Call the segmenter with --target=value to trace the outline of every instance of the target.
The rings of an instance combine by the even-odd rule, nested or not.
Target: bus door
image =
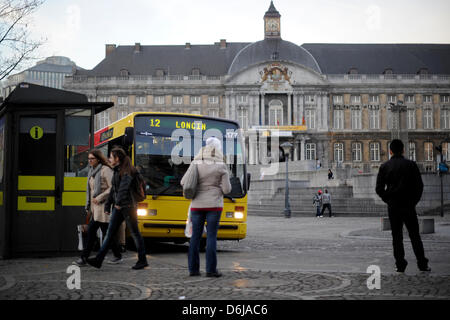
[[[21,112],[15,114],[14,147],[13,175],[15,184],[13,189],[15,201],[13,207],[11,240],[12,252],[49,251],[58,251],[61,245],[60,240],[62,209],[61,203],[62,171],[62,156],[64,111],[55,111],[51,112]]]

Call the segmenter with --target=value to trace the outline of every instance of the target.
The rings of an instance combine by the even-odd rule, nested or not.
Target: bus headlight
[[[244,212],[243,212],[238,211],[234,213],[234,217],[237,219],[243,219],[244,217]]]
[[[147,213],[147,209],[138,209],[137,211],[137,215],[140,216],[147,216],[148,212]]]
[[[237,206],[235,207],[234,218],[238,219],[242,219],[244,218],[244,214],[245,208],[242,206]]]

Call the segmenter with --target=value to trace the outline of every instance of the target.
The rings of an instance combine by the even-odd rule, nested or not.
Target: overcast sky
[[[225,38],[228,42],[253,42],[263,39],[263,17],[270,4],[270,0],[85,0],[47,0],[34,15],[32,26],[37,37],[48,38],[39,53],[41,57],[56,55],[66,56],[83,68],[92,69],[105,57],[105,44],[131,45],[138,41],[143,45],[183,45],[187,42],[193,44],[211,44]],[[304,43],[450,43],[450,1],[444,0],[275,0],[274,4],[281,15],[281,32],[282,38],[300,45]]]

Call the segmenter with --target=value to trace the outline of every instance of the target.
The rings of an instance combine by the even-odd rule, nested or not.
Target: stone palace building
[[[423,171],[435,171],[437,154],[435,147],[442,144],[445,153],[450,160],[450,44],[325,44],[313,43],[298,45],[281,38],[281,16],[272,2],[264,17],[264,40],[248,43],[227,42],[223,39],[211,45],[158,45],[146,46],[139,43],[128,46],[106,45],[105,58],[91,70],[79,70],[71,77],[66,78],[65,89],[84,93],[93,101],[114,101],[113,108],[98,115],[96,123],[97,129],[103,127],[133,111],[162,111],[191,113],[237,120],[245,131],[249,163],[256,164],[261,162],[260,136],[270,137],[276,134],[280,142],[289,141],[293,144],[292,160],[303,162],[306,168],[314,167],[318,159],[324,168],[349,168],[360,173],[377,171],[379,165],[389,157],[388,142],[399,129],[398,118],[400,114],[401,132],[408,142],[406,156],[416,161]],[[405,112],[392,112],[391,105],[401,105]]]

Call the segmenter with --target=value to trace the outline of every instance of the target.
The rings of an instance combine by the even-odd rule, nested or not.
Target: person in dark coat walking
[[[423,189],[423,184],[420,172],[415,162],[403,158],[404,146],[401,140],[395,139],[390,143],[390,153],[392,156],[390,160],[381,165],[377,178],[376,187],[376,192],[388,206],[388,213],[392,232],[394,257],[396,262],[397,272],[404,272],[407,265],[403,243],[403,223],[406,226],[417,261],[418,268],[422,271],[432,271],[428,266],[428,260],[425,256],[423,245],[419,232],[419,225],[415,208],[422,195]]]
[[[97,268],[101,268],[104,259],[110,247],[115,236],[124,220],[125,220],[136,246],[138,253],[138,262],[131,268],[137,270],[142,269],[148,266],[146,255],[144,240],[139,230],[137,216],[137,206],[131,194],[131,185],[134,177],[138,171],[132,165],[130,159],[122,148],[115,147],[111,150],[109,162],[114,169],[114,173],[112,181],[112,188],[104,207],[105,214],[110,214],[112,207],[112,213],[105,239],[102,246],[97,254],[95,258],[88,258],[87,263]]]

